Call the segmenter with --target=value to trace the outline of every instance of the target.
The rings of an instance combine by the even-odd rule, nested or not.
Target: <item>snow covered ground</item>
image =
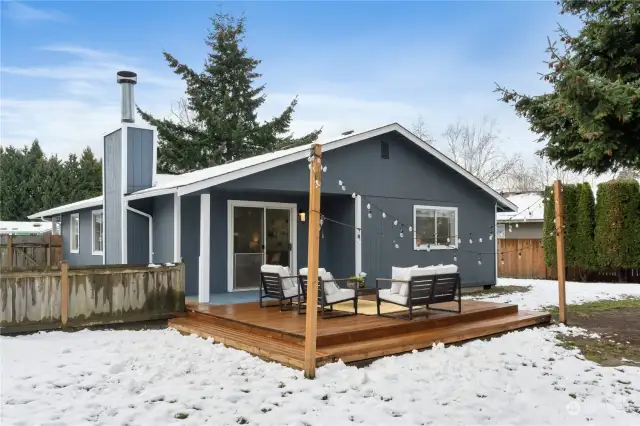
[[[510,303],[517,304],[521,310],[535,310],[553,305],[558,306],[558,281],[513,279],[499,278],[497,286],[525,286],[530,287],[530,291],[523,293],[517,293],[495,296],[468,297],[472,299],[485,299],[495,302]],[[631,296],[640,298],[640,284],[596,283],[565,282],[567,304],[579,304],[596,300],[617,299]]]
[[[0,338],[1,352],[2,425],[154,425],[158,424],[215,425],[427,425],[640,425],[640,367],[605,368],[584,359],[577,350],[568,350],[556,345],[556,333],[581,333],[579,329],[553,326],[516,332],[486,341],[476,341],[457,347],[438,346],[431,350],[382,359],[361,370],[338,363],[320,368],[316,381],[304,380],[299,372],[193,336],[183,336],[171,330],[141,331],[83,331],[75,333],[51,332],[25,336]],[[590,285],[583,298],[578,300],[580,288],[569,284],[569,302],[640,293],[640,285]],[[529,308],[553,304],[553,286],[534,282],[532,291],[518,296],[508,296]],[[509,284],[525,285],[531,282],[509,280]]]

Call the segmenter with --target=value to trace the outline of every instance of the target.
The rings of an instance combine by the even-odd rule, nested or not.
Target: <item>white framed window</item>
[[[103,253],[104,241],[103,237],[104,231],[103,210],[96,210],[92,212],[92,255],[102,255]]]
[[[414,223],[414,250],[433,250],[454,249],[458,249],[458,207],[428,206],[414,205],[413,217]]]
[[[70,253],[79,253],[79,238],[80,228],[79,213],[74,213],[76,214],[71,214],[70,219]]]

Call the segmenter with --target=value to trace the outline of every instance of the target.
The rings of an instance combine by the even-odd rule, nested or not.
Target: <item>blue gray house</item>
[[[133,97],[125,98],[131,82],[124,76],[123,122],[118,128],[104,136],[103,196],[77,202],[33,214],[29,218],[50,218],[61,223],[64,257],[71,265],[168,263],[181,261],[185,263],[187,296],[198,296],[201,301],[213,303],[231,293],[258,289],[260,266],[265,263],[281,264],[295,270],[306,266],[309,170],[308,165],[310,146],[295,147],[180,175],[156,174],[156,129],[133,123]],[[434,148],[396,123],[322,143],[324,171],[322,184],[321,212],[325,217],[321,230],[320,264],[335,275],[343,277],[365,272],[374,286],[374,277],[390,277],[392,266],[426,265],[457,262],[464,286],[494,285],[496,281],[496,213],[515,211],[516,206]]]

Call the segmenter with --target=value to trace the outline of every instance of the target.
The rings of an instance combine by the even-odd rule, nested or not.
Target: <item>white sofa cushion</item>
[[[406,296],[402,296],[399,294],[395,294],[390,292],[390,289],[383,289],[379,290],[379,295],[380,299],[399,304],[406,306],[407,304],[408,297]]]
[[[454,274],[458,272],[458,265],[452,264],[448,264],[450,265],[438,265],[436,268],[436,275],[450,274]]]
[[[331,294],[326,294],[326,300],[327,304],[331,304],[340,302],[344,300],[353,299],[355,296],[355,289],[339,289],[338,291]]]
[[[392,266],[392,277],[391,275],[392,280],[407,281],[410,279],[410,272],[412,268],[416,268],[417,265],[410,267],[396,267]],[[390,292],[393,294],[397,294],[400,292],[402,285],[407,283],[392,281]]]
[[[289,278],[291,275],[289,268],[279,265],[270,265],[266,264],[261,266],[261,272],[268,273],[275,273],[279,274],[282,278],[282,283],[283,291],[291,288],[295,289],[297,284],[295,278]]]
[[[284,296],[286,298],[297,297],[298,295],[298,288],[296,286],[286,289],[283,290]]]

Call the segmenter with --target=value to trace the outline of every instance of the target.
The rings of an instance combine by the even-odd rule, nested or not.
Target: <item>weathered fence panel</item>
[[[145,266],[115,265],[61,268],[57,267],[22,270],[16,269],[3,271],[0,277],[0,329],[2,334],[62,327],[64,323],[73,326],[81,326],[139,321],[170,317],[185,312],[184,264],[172,266],[149,267]]]
[[[15,267],[20,268],[31,268],[39,266],[57,265],[63,260],[62,255],[62,236],[48,233],[41,235],[0,235],[0,267],[5,268]]]
[[[544,262],[544,250],[541,239],[516,239],[512,240],[498,239],[498,276],[506,278],[528,278],[557,280],[557,271],[555,267],[547,268]],[[619,272],[615,270],[585,271],[575,268],[566,268],[566,279],[570,281],[581,281],[585,279],[590,282],[619,282]],[[640,269],[627,269],[620,271],[626,278],[627,282],[640,282]]]

